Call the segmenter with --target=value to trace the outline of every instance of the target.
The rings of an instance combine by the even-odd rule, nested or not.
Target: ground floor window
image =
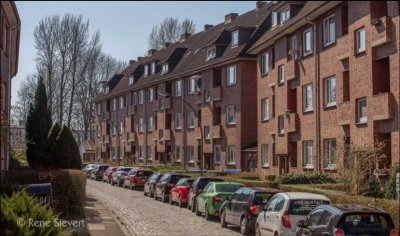
[[[235,146],[233,145],[228,145],[227,150],[227,163],[230,164],[235,164]]]
[[[336,139],[327,139],[325,140],[324,141],[324,167],[327,169],[336,169],[336,160],[337,162],[336,155]]]

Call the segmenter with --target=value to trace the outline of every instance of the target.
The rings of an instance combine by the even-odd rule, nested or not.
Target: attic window
[[[290,19],[290,13],[289,9],[286,10],[280,13],[281,15],[281,22],[280,20],[281,24],[282,24],[286,21]]]
[[[211,47],[213,48],[209,48],[207,51],[207,60],[208,60],[212,59],[216,57],[216,47]]]
[[[144,77],[147,77],[148,75],[148,65],[144,65]]]
[[[278,23],[278,16],[277,12],[272,12],[271,19],[272,23],[272,27],[276,26]]]
[[[107,94],[109,93],[109,86],[106,86],[105,89],[104,93]]]
[[[169,72],[169,67],[168,63],[164,64],[162,66],[162,73],[160,74],[165,74]]]
[[[132,74],[129,78],[129,84],[127,85],[132,85],[134,82],[134,77]]]
[[[152,62],[151,65],[151,74],[154,74],[155,72],[156,67],[156,63],[154,62]]]
[[[240,31],[236,30],[232,32],[232,47],[235,46],[237,46],[239,42],[239,32]]]

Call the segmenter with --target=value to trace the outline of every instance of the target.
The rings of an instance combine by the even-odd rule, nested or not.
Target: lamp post
[[[199,127],[200,125],[200,138],[199,142],[200,150],[200,175],[203,176],[203,149],[202,151],[203,144],[202,146],[203,138],[203,132],[201,124],[201,120],[199,117],[198,113],[194,107],[184,99],[180,97],[174,97],[178,99],[179,99],[187,105],[194,113],[196,117],[200,122]],[[159,95],[165,97],[171,97],[171,95],[167,93],[158,92]]]
[[[118,166],[120,166],[120,132],[118,126],[119,125],[117,125],[111,120],[110,119],[111,124],[115,127],[117,134],[117,151],[118,155],[117,159]],[[107,120],[103,115],[99,114],[96,114],[101,117],[104,122],[108,121]]]

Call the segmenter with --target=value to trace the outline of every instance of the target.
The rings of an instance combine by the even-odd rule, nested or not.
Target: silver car
[[[111,185],[117,184],[117,186],[122,187],[123,183],[124,183],[125,177],[132,168],[133,167],[120,167],[113,173],[112,174],[111,181]]]

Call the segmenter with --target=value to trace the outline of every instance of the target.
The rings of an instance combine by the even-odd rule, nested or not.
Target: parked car
[[[97,181],[98,180],[102,179],[103,174],[107,169],[110,166],[106,165],[99,165],[95,167],[91,172],[91,179],[93,179]]]
[[[96,164],[88,164],[83,171],[86,172],[87,176],[87,178],[91,178],[91,171],[98,165]]]
[[[326,204],[330,204],[330,200],[326,197],[322,195],[303,192],[285,192],[281,193],[278,193],[273,196],[258,216],[256,224],[256,235],[275,236],[291,236],[296,234],[297,221],[306,219],[307,215],[317,206]]]
[[[322,205],[317,207],[310,212],[305,220],[300,220],[297,224],[297,229],[296,236],[316,236],[325,235],[323,236],[334,235],[368,235],[391,236],[398,236],[392,219],[389,214],[379,208],[352,204],[351,205],[345,204],[337,204],[333,205]]]
[[[238,190],[222,204],[220,211],[220,218],[221,226],[226,227],[229,223],[240,227],[240,231],[243,235],[247,235],[250,231],[254,231],[255,226],[259,212],[276,193],[281,192],[280,190],[271,188],[255,188],[243,187]]]
[[[129,186],[129,187],[131,190],[135,187],[143,187],[149,178],[153,173],[151,170],[143,169],[138,169],[132,168],[134,169],[131,169],[125,178],[123,186],[125,188]]]
[[[192,210],[193,213],[195,209],[193,206],[195,206],[196,197],[199,195],[206,185],[210,182],[223,182],[223,180],[219,178],[209,177],[197,177],[194,181],[191,188],[189,192],[187,208]]]
[[[189,191],[194,181],[193,179],[189,178],[183,178],[179,180],[175,186],[171,189],[169,198],[169,202],[171,205],[175,203],[177,203],[179,207],[182,207],[186,205],[187,204]]]
[[[112,172],[111,185],[117,184],[117,186],[122,187],[123,183],[124,183],[125,177],[132,168],[133,167],[119,167],[113,174]]]
[[[89,163],[82,163],[81,169],[84,170],[88,164]]]
[[[190,178],[190,176],[186,175],[178,174],[166,173],[159,181],[156,185],[155,188],[154,195],[154,199],[158,200],[158,196],[162,196],[161,197],[162,202],[166,202],[168,199],[170,191],[181,178]]]
[[[112,174],[113,173],[119,168],[116,166],[110,166],[103,174],[103,176],[102,181],[105,182],[110,183]]]
[[[144,196],[154,197],[155,187],[155,186],[159,181],[162,178],[163,174],[158,173],[154,173],[154,174],[150,176],[147,182],[145,183],[144,188]]]
[[[240,188],[245,186],[241,183],[229,182],[210,182],[203,190],[196,199],[196,203],[195,208],[196,215],[200,216],[203,212],[206,220],[210,220],[212,216],[219,216],[220,208],[223,202],[227,199],[235,192]]]

